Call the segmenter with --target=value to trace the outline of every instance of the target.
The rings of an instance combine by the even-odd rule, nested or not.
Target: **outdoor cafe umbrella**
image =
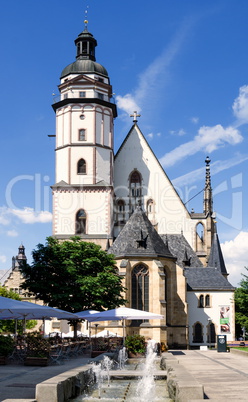
[[[15,319],[24,319],[24,323],[28,319],[41,319],[43,320],[52,318],[50,317],[55,317],[59,319],[76,320],[78,319],[77,315],[66,311],[51,307],[47,306],[39,305],[34,303],[16,300],[0,296],[0,319],[6,320]]]
[[[90,316],[88,319],[90,321],[104,321],[123,320],[123,341],[124,343],[125,335],[125,320],[137,320],[160,319],[164,319],[164,316],[162,315],[140,310],[124,307],[120,307],[110,310],[108,310],[98,313],[92,315],[92,319]]]
[[[76,315],[85,320],[89,321],[89,338],[91,338],[91,319],[94,314],[99,313],[99,311],[95,310],[84,310],[86,311],[77,312]]]

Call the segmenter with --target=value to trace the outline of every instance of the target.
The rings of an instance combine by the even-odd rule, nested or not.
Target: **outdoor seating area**
[[[90,358],[105,352],[116,352],[122,345],[122,338],[103,338],[103,337],[91,339],[87,337],[74,339],[70,338],[66,339],[62,338],[57,339],[51,338],[32,337],[32,339],[39,339],[39,343],[34,348],[29,340],[32,336],[29,335],[20,337],[16,340],[12,351],[6,358],[5,364],[38,365],[43,365],[62,364],[66,361],[81,356],[87,356]]]

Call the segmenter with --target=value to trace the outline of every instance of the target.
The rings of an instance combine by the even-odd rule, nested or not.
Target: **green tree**
[[[238,335],[243,333],[242,328],[245,328],[246,332],[248,331],[248,275],[242,274],[243,278],[240,283],[239,285],[240,285],[235,291],[235,316],[236,330],[236,334]],[[248,271],[247,267],[244,268]]]
[[[48,237],[45,245],[39,244],[36,249],[32,252],[33,260],[31,265],[25,263],[21,268],[24,279],[23,288],[34,295],[38,299],[42,300],[51,307],[55,307],[72,312],[91,309],[101,310],[114,308],[125,303],[123,296],[124,288],[122,285],[121,279],[116,272],[115,263],[113,255],[108,254],[95,244],[81,241],[79,237],[73,237],[69,240],[61,242],[52,237]]]
[[[14,333],[16,328],[16,325],[15,320],[0,320],[0,333]],[[17,300],[21,300],[21,297],[16,293],[4,287],[0,287],[0,296],[9,298]],[[33,320],[27,320],[26,325],[26,329],[30,329],[34,328],[37,323],[37,321]],[[22,333],[23,329],[23,321],[18,319],[17,324],[17,331],[18,333]]]

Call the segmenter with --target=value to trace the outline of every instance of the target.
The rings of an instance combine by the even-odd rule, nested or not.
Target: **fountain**
[[[154,401],[171,401],[168,395],[166,379],[166,372],[159,369],[160,359],[149,345],[147,351],[146,358],[127,359],[126,348],[120,349],[116,364],[117,369],[113,371],[112,367],[115,363],[108,356],[104,356],[102,361],[98,364],[95,361],[92,366],[92,370],[95,378],[95,385],[90,388],[90,393],[81,395],[72,401],[77,402],[90,402],[102,400],[106,402],[116,401],[117,402],[143,402],[151,400]],[[103,380],[107,378],[107,383]]]
[[[126,347],[123,347],[123,348],[119,350],[118,357],[118,366],[120,370],[124,369],[125,364],[127,360],[127,354]]]

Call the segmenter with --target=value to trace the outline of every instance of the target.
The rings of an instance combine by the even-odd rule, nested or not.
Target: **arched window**
[[[197,305],[201,308],[205,307],[204,306],[204,296],[202,295],[200,295],[199,300],[199,305]]]
[[[196,226],[196,251],[201,251],[203,250],[204,242],[204,227],[202,223],[200,221]]]
[[[154,203],[153,199],[149,199],[146,204],[146,211],[148,218],[150,215],[151,217],[154,212]]]
[[[86,174],[86,161],[84,159],[80,159],[78,162],[77,169],[77,173],[80,174]]]
[[[211,296],[207,295],[205,297],[205,307],[210,307],[210,297]]]
[[[124,224],[125,222],[125,204],[124,200],[120,199],[119,199],[116,204],[116,222],[118,222],[120,224]]]
[[[141,177],[140,173],[136,170],[135,170],[131,173],[129,181],[129,187],[130,207],[130,214],[132,214],[137,206],[142,204],[142,192]]]
[[[199,322],[195,324],[194,327],[193,342],[196,343],[202,343],[203,341],[203,335],[202,326]]]
[[[139,264],[133,269],[132,274],[132,308],[138,309],[140,310],[149,311],[149,272],[147,267],[143,264]]]
[[[85,234],[86,232],[86,214],[84,210],[82,209],[81,209],[77,212],[76,217],[76,228],[75,233],[78,234]]]

